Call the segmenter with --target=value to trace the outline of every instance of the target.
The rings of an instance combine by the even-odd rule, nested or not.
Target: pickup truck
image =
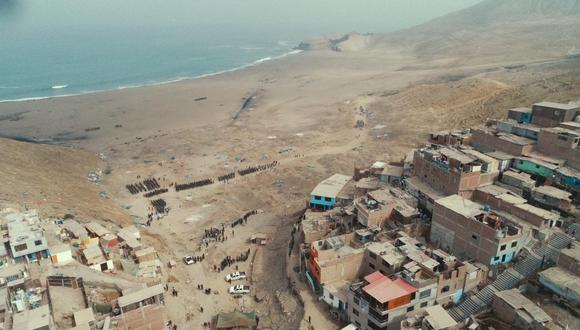
[[[250,286],[248,285],[236,285],[229,288],[229,293],[232,294],[249,294],[250,292]]]
[[[225,276],[225,281],[229,282],[239,280],[244,279],[247,277],[245,272],[243,271],[238,271],[234,272]]]

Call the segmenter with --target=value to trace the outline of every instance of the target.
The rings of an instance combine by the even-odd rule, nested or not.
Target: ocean
[[[0,0],[0,102],[29,100],[143,86],[194,78],[245,67],[283,56],[294,54],[293,48],[308,37],[342,31],[388,31],[408,26],[436,15],[433,11],[416,14],[406,21],[397,21],[396,12],[385,3],[403,3],[408,0],[370,0],[362,7],[357,1],[335,0],[330,3],[322,0],[318,3],[304,0],[286,1],[256,0],[121,0]],[[373,11],[374,15],[363,18],[351,15],[360,11],[361,15]],[[332,3],[341,10],[329,11],[327,6]],[[453,0],[438,0],[452,4]],[[382,10],[385,16],[376,15]]]

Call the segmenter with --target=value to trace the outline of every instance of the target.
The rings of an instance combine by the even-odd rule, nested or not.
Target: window
[[[442,293],[449,292],[450,288],[448,285],[446,286],[444,286],[441,291]]]
[[[414,306],[411,306],[407,308],[407,312],[410,312],[414,310]]]
[[[330,300],[334,300],[334,298],[333,294],[329,293],[329,296]]]
[[[391,266],[387,261],[383,260],[382,263],[382,265],[387,267],[390,268]]]
[[[359,314],[358,309],[357,311],[354,307],[352,311],[354,315],[359,316]]]
[[[354,297],[353,300],[353,302],[357,305],[361,304],[360,303],[360,300],[358,298]]]
[[[26,243],[25,243],[18,245],[14,246],[14,250],[17,252],[22,251],[27,249],[27,247]]]
[[[502,262],[505,262],[506,258],[506,255],[503,255],[501,259]]]
[[[371,263],[369,263],[369,267],[374,270],[375,268],[375,266]]]
[[[421,309],[422,308],[427,306],[428,304],[428,302],[424,302],[420,304]]]
[[[36,246],[38,246],[42,245],[42,241],[40,240],[36,240],[35,243]]]
[[[517,241],[513,241],[515,242],[512,242],[511,247],[514,248],[517,246]]]
[[[500,247],[500,251],[505,251],[507,246],[506,244],[502,244]]]
[[[377,255],[374,253],[370,251],[369,252],[369,257],[373,259],[376,259]]]
[[[316,199],[314,200],[321,200],[321,198],[322,197],[318,196],[313,197]]]
[[[360,329],[361,325],[358,321],[355,321],[355,323],[358,329],[359,327]]]
[[[332,199],[328,197],[323,198],[326,200],[324,201],[330,202]]]
[[[478,236],[474,234],[473,233],[471,237],[473,238],[471,239],[477,240],[478,238]]]
[[[499,256],[495,256],[493,260],[496,261],[498,261],[500,257]]]
[[[419,298],[422,299],[430,296],[431,294],[431,289],[430,289],[428,290],[427,290],[420,292],[420,294]]]

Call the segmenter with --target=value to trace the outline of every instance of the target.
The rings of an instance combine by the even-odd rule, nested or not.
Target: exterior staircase
[[[569,245],[573,238],[566,234],[561,232],[556,232],[551,236],[546,244],[534,247],[531,253],[523,259],[516,263],[514,267],[505,271],[498,276],[495,281],[490,284],[476,294],[469,297],[456,306],[447,311],[455,321],[460,322],[486,309],[492,302],[495,292],[511,289],[517,286],[520,281],[536,273],[541,268],[544,261],[549,260],[555,261],[561,250]]]

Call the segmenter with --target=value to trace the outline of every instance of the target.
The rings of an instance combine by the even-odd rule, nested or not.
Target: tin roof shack
[[[6,287],[11,287],[15,285],[21,284],[30,277],[28,271],[26,264],[14,264],[8,263],[10,264],[4,264],[2,268],[0,268],[0,288]]]
[[[73,257],[72,252],[70,245],[62,243],[49,247],[51,262],[55,265],[64,265],[69,263],[73,261]]]
[[[526,194],[530,194],[532,189],[535,187],[536,181],[532,179],[531,175],[524,172],[521,172],[511,169],[510,170],[503,172],[500,182],[509,186],[513,187],[513,191],[517,192],[520,195]]]
[[[382,228],[384,222],[390,218],[394,208],[397,204],[395,198],[388,192],[384,190],[377,190],[366,193],[366,195],[355,200],[355,209],[357,213],[357,220],[362,226],[370,228]]]
[[[534,202],[539,204],[547,208],[551,209],[555,209],[566,212],[572,212],[572,204],[571,193],[551,186],[541,186],[539,187],[535,187],[532,191],[532,198]]]
[[[81,258],[82,262],[90,268],[101,272],[114,270],[113,260],[107,259],[103,252],[98,244],[94,244],[82,250]]]
[[[84,309],[74,312],[73,316],[75,324],[75,328],[81,329],[85,329],[92,330],[96,329],[96,321],[92,308],[88,308]]]
[[[482,204],[490,206],[491,208],[503,211],[525,221],[538,230],[546,228],[550,228],[556,226],[561,226],[562,222],[560,215],[550,211],[536,207],[527,203],[527,200],[507,189],[496,185],[489,185],[477,189],[473,196],[473,200]]]
[[[313,242],[310,247],[309,256],[307,260],[307,275],[316,283],[313,283],[314,287],[319,288],[327,283],[334,282],[339,280],[352,281],[359,277],[360,270],[363,263],[365,248],[360,246],[356,246],[353,241],[354,233],[329,238]]]
[[[574,105],[549,102],[541,102],[533,105],[532,110],[532,123],[544,127],[553,127],[563,122],[575,121],[574,120],[580,110],[580,106]]]
[[[71,219],[68,219],[63,221],[63,229],[67,235],[70,239],[83,239],[89,237],[89,235],[85,227],[75,220]]]
[[[365,258],[362,273],[368,273],[376,271],[379,271],[383,274],[391,275],[399,271],[407,259],[407,255],[399,249],[391,242],[374,242],[367,245],[365,253]]]
[[[134,257],[139,269],[136,276],[143,277],[149,277],[151,278],[156,277],[161,267],[161,263],[155,250],[153,247],[148,247],[144,248],[141,248],[135,251],[134,252]]]
[[[545,178],[550,178],[554,175],[555,171],[558,167],[557,165],[550,163],[538,158],[532,157],[516,157],[512,163],[513,168],[530,174],[533,176]]]
[[[537,140],[540,133],[541,128],[535,125],[527,124],[520,124],[515,121],[511,120],[500,120],[502,119],[496,121],[495,129],[500,132],[508,133],[527,138],[534,140]]]
[[[405,316],[406,313],[420,307],[424,302],[431,303],[435,300],[430,297],[421,298],[416,288],[403,279],[397,278],[392,279],[384,275],[377,271],[364,277],[362,281],[352,284],[348,293],[348,305],[352,307],[348,310],[348,319],[360,329],[380,329],[398,325]]]
[[[402,166],[391,165],[387,165],[382,171],[380,175],[380,182],[384,182],[389,184],[398,185],[403,176],[404,171],[404,167]]]
[[[48,244],[44,234],[44,230],[40,227],[40,220],[36,210],[29,210],[24,212],[8,212],[3,214],[3,222],[6,226],[8,234],[8,243],[11,256],[18,261],[25,260],[29,262],[38,260],[48,258]]]
[[[139,230],[133,225],[131,225],[120,229],[117,235],[119,240],[126,252],[124,253],[127,255],[132,251],[137,249],[141,247],[140,237],[141,238]]]
[[[333,208],[339,198],[340,193],[346,186],[349,181],[351,181],[352,177],[340,174],[334,174],[334,175],[324,180],[315,187],[311,193],[310,198],[310,207],[319,209],[326,210]]]
[[[539,273],[539,282],[546,288],[565,300],[570,304],[576,307],[580,306],[580,282],[577,276],[559,267],[551,267]]]
[[[425,329],[440,330],[457,330],[462,328],[448,313],[441,305],[429,306],[407,314],[407,318],[401,322],[401,330],[421,330]]]
[[[85,227],[90,237],[96,238],[100,238],[113,233],[98,223],[94,222],[90,222],[85,225]]]
[[[561,167],[556,170],[555,177],[555,183],[559,186],[565,189],[573,192],[580,195],[580,171],[578,171],[568,167]]]
[[[49,307],[49,305],[44,305],[35,309],[25,310],[20,313],[13,314],[12,329],[25,330],[43,330],[54,329],[54,326],[52,318]]]
[[[495,159],[498,163],[498,168],[500,172],[502,172],[506,171],[511,167],[511,163],[515,156],[501,151],[493,151],[491,152],[484,153],[484,154]]]
[[[509,290],[496,292],[494,296],[492,306],[494,314],[501,320],[513,326],[518,329],[526,329],[541,330],[550,328],[552,321],[551,317],[533,302],[524,296],[516,289]]]
[[[558,266],[580,277],[580,244],[575,241],[567,247],[561,250],[558,259]]]
[[[483,183],[493,182],[494,178],[498,177],[498,172],[487,172],[483,171],[484,164],[474,156],[468,155],[456,148],[433,145],[432,146],[417,150],[414,159],[414,174],[435,189],[447,194],[457,194],[469,196],[473,190]]]
[[[473,146],[480,151],[485,152],[500,151],[518,156],[530,154],[534,149],[536,145],[536,141],[509,133],[499,132],[493,128],[477,128],[473,130],[473,139],[472,146]]]
[[[569,121],[571,122],[566,122],[560,123],[559,127],[572,130],[580,131],[580,122],[579,122]]]
[[[217,317],[216,328],[214,329],[223,330],[228,330],[232,329],[239,330],[252,330],[256,329],[258,324],[258,320],[255,312],[248,312],[234,311],[229,313],[219,313]]]
[[[164,291],[162,283],[151,287],[132,288],[131,290],[123,290],[123,296],[118,298],[117,303],[121,313],[113,319],[112,324],[117,324],[117,329],[151,329],[160,330],[164,329],[163,311],[162,305],[164,305]]]
[[[432,143],[444,145],[450,145],[454,146],[463,145],[470,145],[472,138],[471,129],[467,128],[466,129],[456,130],[446,130],[438,132],[430,133],[429,138],[429,142]]]
[[[461,148],[461,151],[466,154],[474,157],[481,162],[481,169],[482,175],[488,174],[496,174],[494,175],[487,175],[486,178],[481,180],[479,184],[484,184],[492,182],[498,176],[499,172],[499,162],[494,158],[490,156],[484,154],[472,148],[468,148],[464,147],[466,148]]]
[[[527,124],[531,123],[532,119],[532,109],[523,107],[521,108],[517,108],[509,109],[508,112],[508,119],[514,120],[518,123],[523,124]]]
[[[520,240],[529,233],[529,229],[499,213],[489,211],[479,204],[457,195],[452,195],[436,201],[432,222],[430,240],[445,250],[461,257],[472,258],[486,265],[492,265],[510,262],[521,248]]]
[[[556,158],[566,160],[567,165],[580,171],[580,130],[574,130],[558,127],[542,129],[538,142],[538,151]]]

